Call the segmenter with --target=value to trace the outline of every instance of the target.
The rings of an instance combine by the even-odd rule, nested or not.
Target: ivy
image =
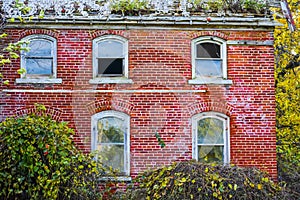
[[[0,124],[0,199],[70,199],[98,199],[102,196],[98,186],[98,178],[106,173],[100,163],[93,160],[91,155],[86,155],[80,152],[75,146],[72,139],[74,131],[68,127],[66,122],[57,122],[52,120],[50,116],[46,115],[44,106],[36,106],[37,114],[32,114],[17,118],[8,118]]]

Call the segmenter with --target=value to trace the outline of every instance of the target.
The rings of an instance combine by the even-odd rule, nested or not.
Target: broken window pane
[[[201,43],[197,45],[197,58],[221,58],[220,45],[213,43]]]
[[[98,64],[98,75],[101,76],[123,76],[124,74],[124,48],[123,43],[118,41],[112,40],[106,40],[98,43],[98,56],[97,60]]]
[[[223,65],[221,53],[221,45],[211,42],[206,42],[202,43],[196,44],[196,48],[195,67],[195,72],[196,78],[207,77],[212,77],[219,78],[223,77],[222,65]]]
[[[98,74],[102,76],[122,76],[123,74],[123,59],[119,58],[99,58],[98,61]]]

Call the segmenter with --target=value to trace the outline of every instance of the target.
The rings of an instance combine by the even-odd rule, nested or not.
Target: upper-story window
[[[113,35],[105,35],[107,36],[102,36],[93,40],[93,78],[89,83],[131,83],[131,81],[128,77],[128,41],[124,38],[119,36]]]
[[[219,113],[211,112],[205,112],[194,116],[192,119],[193,139],[193,158],[199,161],[211,163],[211,162],[224,163],[229,163],[229,130],[229,118],[225,115]]]
[[[17,83],[61,83],[61,79],[56,79],[57,75],[56,71],[57,67],[57,56],[56,54],[57,50],[56,39],[47,35],[38,34],[36,35],[32,35],[28,36],[23,39],[29,42],[28,45],[30,51],[21,51],[21,68],[25,69],[25,73],[21,74],[21,79],[17,79]]]
[[[191,46],[192,53],[192,80],[188,80],[190,84],[229,84],[233,83],[229,80],[225,80],[227,79],[227,51],[226,42],[220,38],[212,37],[201,37],[192,41],[192,48]]]
[[[129,162],[130,153],[129,140],[130,139],[129,134],[129,116],[123,113],[115,111],[103,111],[92,116],[92,150],[96,150],[98,154],[98,159],[102,162],[104,166],[112,168],[121,172],[121,175],[129,175],[130,171]]]

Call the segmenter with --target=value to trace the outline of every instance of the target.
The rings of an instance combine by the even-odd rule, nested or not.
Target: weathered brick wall
[[[131,174],[136,175],[139,171],[167,164],[173,161],[192,159],[192,140],[191,117],[196,114],[207,111],[214,111],[223,113],[230,117],[230,162],[242,166],[255,166],[267,171],[276,179],[276,153],[275,116],[273,47],[261,45],[227,45],[228,79],[232,80],[233,84],[228,86],[218,85],[189,85],[188,80],[192,77],[191,64],[191,40],[200,36],[212,35],[228,40],[253,40],[260,41],[273,40],[271,31],[236,31],[232,30],[224,31],[160,30],[93,30],[57,29],[53,30],[31,29],[8,29],[11,41],[17,41],[30,34],[41,33],[53,36],[57,39],[57,77],[63,79],[63,84],[14,84],[16,78],[20,77],[16,71],[20,68],[19,60],[15,60],[10,64],[1,69],[5,77],[9,79],[11,83],[8,87],[1,86],[5,91],[5,95],[1,100],[2,106],[2,118],[14,115],[21,115],[33,111],[33,103],[40,103],[46,105],[50,114],[56,119],[69,122],[71,127],[76,130],[75,141],[82,150],[88,152],[91,147],[91,115],[104,110],[117,110],[130,115],[130,160]],[[89,84],[92,74],[92,39],[105,34],[114,34],[123,36],[129,40],[129,77],[133,80],[133,84]],[[154,135],[155,131],[159,133],[166,144],[165,148],[160,147]],[[153,89],[162,90],[169,90],[169,92],[153,92]],[[152,88],[152,93],[145,91]],[[97,93],[93,90],[102,90]]]

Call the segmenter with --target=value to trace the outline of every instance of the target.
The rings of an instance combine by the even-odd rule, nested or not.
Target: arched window
[[[130,171],[129,163],[130,152],[130,148],[129,144],[130,136],[129,137],[130,129],[130,117],[123,113],[115,111],[103,111],[92,116],[92,150],[98,153],[97,159],[98,159],[107,167],[112,167],[112,168],[120,171],[122,175],[129,175]]]
[[[128,79],[128,43],[127,39],[119,36],[113,35],[106,35],[97,38],[93,40],[93,79],[89,81],[92,83],[128,83],[132,82]]]
[[[191,49],[192,59],[192,80],[189,81],[190,84],[204,84],[208,83],[223,84],[231,84],[232,82],[227,80],[227,52],[226,41],[219,38],[205,36],[207,37],[201,37],[193,40]]]
[[[25,69],[25,73],[21,74],[21,79],[17,79],[17,83],[35,82],[40,83],[62,83],[61,79],[56,79],[57,75],[57,52],[56,47],[57,49],[56,39],[50,36],[41,34],[34,35],[30,35],[22,39],[28,42],[29,51],[21,51],[21,68]]]
[[[206,113],[201,113],[197,115],[193,116],[192,120],[193,142],[193,158],[197,160],[202,162],[206,162],[229,163],[230,155],[229,156],[230,151],[229,144],[229,118],[225,115],[219,113],[213,112],[204,112]]]

